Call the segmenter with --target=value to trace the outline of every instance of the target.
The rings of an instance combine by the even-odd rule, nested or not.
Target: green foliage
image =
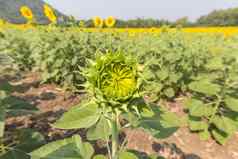
[[[8,151],[2,155],[1,154],[0,159],[29,159],[30,156],[26,153],[29,153],[35,149],[39,148],[41,146],[46,143],[44,137],[38,132],[34,131],[30,129],[23,129],[15,132],[17,136],[18,142],[16,146],[12,147],[6,147]]]
[[[97,104],[92,102],[90,103],[84,103],[80,105],[76,106],[66,113],[64,114],[63,118],[55,123],[54,126],[58,128],[67,129],[75,129],[84,128],[88,128],[95,124],[98,120],[100,116],[100,111]]]
[[[52,82],[58,83],[63,85],[64,87],[74,89],[75,87],[77,88],[80,83],[84,82],[84,79],[80,73],[80,68],[85,67],[86,59],[93,56],[92,52],[95,51],[95,48],[91,46],[86,47],[89,39],[88,35],[82,34],[82,36],[77,36],[73,33],[65,34],[63,30],[62,31],[55,28],[56,29],[52,28],[54,33],[49,36],[45,35],[48,34],[44,31],[39,35],[40,39],[35,42],[38,42],[34,44],[35,48],[33,51],[34,57],[38,59],[37,63],[42,74],[43,81]]]
[[[156,138],[161,139],[168,137],[174,133],[177,129],[179,127],[182,125],[182,120],[179,119],[178,116],[173,113],[169,112],[168,110],[164,109],[153,108],[155,113],[153,116],[149,117],[144,117],[138,121],[138,126],[142,128],[147,132],[151,134]]]
[[[32,57],[32,50],[31,41],[33,38],[31,34],[27,34],[26,32],[20,32],[12,30],[12,31],[9,35],[8,32],[5,32],[3,39],[1,39],[2,45],[1,43],[0,51],[6,54],[13,59],[14,64],[17,64],[19,68],[19,69],[26,70],[30,70],[34,65],[34,60]]]
[[[185,102],[186,108],[189,112],[190,117],[189,122],[190,129],[193,131],[198,131],[201,138],[205,139],[209,138],[210,135],[221,144],[225,144],[225,142],[238,130],[237,123],[238,123],[237,118],[238,113],[237,110],[237,104],[238,98],[236,94],[238,90],[238,86],[236,81],[238,73],[237,70],[238,66],[237,55],[231,54],[227,55],[227,54],[216,55],[213,62],[211,58],[212,66],[209,59],[208,64],[204,69],[200,70],[196,76],[193,80],[189,85],[193,97],[189,99]]]
[[[127,152],[121,152],[119,155],[119,159],[138,159],[133,153]]]
[[[94,153],[93,147],[89,143],[85,142],[82,142],[81,137],[77,135],[73,136],[73,137],[62,140],[60,140],[47,144],[40,148],[30,153],[31,159],[91,159],[91,158]]]
[[[104,117],[102,116],[98,122],[99,123],[97,123],[92,127],[88,130],[87,135],[87,139],[90,140],[96,140],[100,139],[107,140],[108,136],[110,136],[112,134],[110,122]]]
[[[215,95],[219,93],[221,88],[220,87],[220,86],[209,81],[205,80],[198,80],[200,81],[196,81],[189,84],[189,88],[194,91],[197,92],[209,95]]]
[[[37,110],[30,104],[24,101],[13,96],[11,96],[12,91],[14,91],[14,87],[9,83],[4,81],[1,81],[0,86],[0,138],[0,159],[27,159],[30,157],[25,153],[31,152],[31,151],[45,143],[44,137],[39,133],[29,129],[24,129],[20,131],[17,130],[13,133],[17,133],[14,135],[17,137],[17,141],[5,142],[7,141],[9,137],[5,135],[5,120],[6,116],[10,117],[15,116],[19,116],[31,113],[35,113]]]
[[[180,93],[186,92],[188,85],[190,80],[191,82],[191,77],[197,73],[197,70],[201,69],[206,60],[209,55],[209,45],[212,45],[213,42],[207,39],[200,35],[192,37],[186,35],[186,34],[178,32],[174,33],[166,33],[166,32],[162,34],[161,33],[160,38],[152,37],[144,40],[146,48],[141,48],[141,52],[139,53],[139,57],[141,62],[144,67],[143,73],[146,83],[144,86],[146,90],[148,90],[149,96],[152,96],[151,100],[156,101],[162,98],[172,99]],[[197,44],[200,43],[203,47]],[[209,41],[210,43],[206,42]]]
[[[94,158],[92,159],[108,159],[103,155],[98,155],[94,156]]]
[[[21,69],[39,71],[44,82],[53,82],[77,92],[87,91],[87,99],[64,114],[62,118],[53,125],[57,128],[64,129],[87,129],[86,137],[91,142],[101,139],[108,143],[112,141],[112,147],[108,149],[108,155],[119,155],[119,146],[124,151],[125,147],[118,142],[118,135],[123,128],[140,128],[158,138],[164,138],[169,136],[185,123],[184,118],[192,132],[197,132],[201,139],[205,140],[212,137],[223,145],[238,129],[238,114],[237,110],[238,96],[238,73],[237,38],[225,38],[221,35],[191,34],[180,32],[167,32],[165,28],[162,34],[139,34],[132,38],[126,33],[90,33],[64,28],[51,27],[47,28],[39,27],[36,31],[28,30],[23,31],[15,30],[10,30],[2,33],[4,38],[0,39],[1,49],[15,61]],[[181,95],[189,95],[184,108],[188,113],[187,117],[179,118],[161,106],[158,110],[154,104],[162,100],[172,100]],[[77,157],[89,151],[93,154],[89,145],[81,152],[75,151],[65,146],[65,151],[69,151],[69,157]],[[8,96],[8,101],[15,105],[13,101]],[[58,158],[58,150],[57,153],[52,156]],[[126,121],[125,125],[118,121]],[[4,88],[10,90],[7,84]],[[61,149],[60,143],[57,148]]]

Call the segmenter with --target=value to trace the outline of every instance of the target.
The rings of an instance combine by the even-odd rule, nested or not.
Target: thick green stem
[[[118,159],[118,155],[119,141],[119,118],[117,113],[115,113],[114,115],[113,113],[113,118],[111,122],[112,122],[112,159]]]

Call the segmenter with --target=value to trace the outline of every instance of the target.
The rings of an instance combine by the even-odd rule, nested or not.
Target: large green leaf
[[[40,148],[30,153],[31,157],[31,159],[90,159],[92,156],[92,152],[93,150],[91,145],[90,144],[81,142],[81,138],[78,136],[73,136],[72,138],[68,138],[63,140],[59,140],[48,144],[43,146]]]
[[[177,127],[181,126],[181,121],[179,117],[174,113],[167,111],[163,111],[165,112],[161,112],[160,117],[161,117],[160,121],[162,126],[165,128]]]
[[[170,72],[169,71],[165,69],[162,69],[158,71],[157,70],[156,74],[160,80],[165,80],[168,76],[169,78],[169,74]]]
[[[0,86],[0,90],[3,91],[7,92],[8,93],[12,92],[13,91],[13,87],[9,82],[3,81],[5,82],[1,82]]]
[[[161,118],[157,117],[152,117],[150,118],[143,118],[140,120],[139,127],[143,128],[145,131],[149,133],[153,136],[157,138],[165,138],[171,135],[177,130],[177,127],[163,127],[160,121]],[[167,125],[167,124],[168,123],[164,124]]]
[[[132,153],[130,152],[121,152],[119,155],[119,159],[138,159],[138,157]]]
[[[12,96],[8,96],[8,97],[4,99],[4,102],[7,107],[10,111],[12,109],[16,110],[20,110],[19,111],[23,109],[28,110],[33,110],[31,111],[36,110],[34,111],[38,110],[37,108],[28,102],[20,98]]]
[[[238,99],[228,96],[226,96],[225,101],[225,106],[228,108],[233,111],[238,112]]]
[[[19,138],[20,142],[19,143],[16,147],[16,148],[21,150],[25,152],[30,152],[39,147],[43,145],[44,143],[45,145],[45,140],[43,135],[38,132],[35,131],[31,129],[23,129],[19,131]]]
[[[238,129],[238,112],[230,111],[228,111],[224,113],[224,116],[232,120],[233,123],[234,121],[234,123]]]
[[[31,159],[29,155],[26,153],[20,150],[12,150],[8,152],[7,153],[2,155],[1,157],[0,155],[0,159]]]
[[[164,90],[164,94],[168,97],[171,98],[175,96],[175,92],[173,88],[168,88]]]
[[[191,99],[188,106],[190,115],[197,117],[201,117],[205,115],[206,112],[204,110],[206,109],[204,109],[205,107],[202,101],[194,99]]]
[[[184,106],[187,110],[188,109],[191,107],[195,105],[198,106],[203,105],[203,102],[194,98],[189,98],[185,100],[184,102]]]
[[[7,97],[3,100],[3,101],[6,108],[6,110],[9,116],[17,116],[29,114],[36,113],[38,110],[35,106],[24,100],[13,96],[9,96]]]
[[[189,84],[189,88],[193,91],[205,94],[206,95],[215,95],[220,92],[221,87],[218,85],[211,82],[207,80],[202,80],[200,81],[196,81]]]
[[[212,105],[208,103],[209,104],[204,104],[203,101],[192,98],[185,100],[185,107],[189,109],[189,112],[191,116],[198,117],[206,116],[207,117],[212,116],[210,115],[214,114],[215,109]]]
[[[223,145],[226,143],[229,138],[229,135],[225,134],[225,133],[220,131],[216,129],[215,129],[213,130],[212,131],[212,135],[215,139],[216,141]]]
[[[92,158],[94,159],[108,159],[103,155],[97,155]]]
[[[201,140],[208,140],[210,137],[210,132],[208,130],[204,130],[199,132],[199,136]]]
[[[34,131],[30,129],[22,129],[24,130],[20,130],[18,134],[19,142],[16,146],[12,147],[13,148],[2,156],[1,155],[0,159],[30,159],[30,156],[26,153],[28,153],[34,150],[34,149],[38,148],[44,144],[45,144],[45,140],[43,136],[38,132]]]
[[[94,150],[91,144],[87,142],[83,143],[80,136],[78,135],[76,135],[72,137],[74,140],[78,149],[79,149],[81,156],[83,156],[84,159],[91,159],[92,155],[93,157],[94,151]]]
[[[232,134],[237,130],[237,126],[235,122],[234,120],[233,122],[233,120],[229,118],[224,116],[220,116],[216,115],[216,116],[212,118],[212,122],[217,128],[218,129],[228,134],[228,135]]]
[[[108,138],[111,134],[111,129],[109,121],[104,117],[102,116],[99,121],[96,125],[90,128],[89,129],[87,133],[87,139],[89,140],[93,140],[104,139],[104,140],[108,139]]]
[[[100,115],[97,103],[87,103],[83,105],[74,107],[69,111],[65,113],[61,119],[57,121],[54,125],[56,128],[67,129],[75,129],[84,128],[88,128],[94,125],[98,120],[100,116]]]
[[[139,117],[131,112],[127,112],[129,113],[125,113],[121,115],[123,119],[127,120],[133,127],[137,127],[139,123]]]
[[[192,131],[196,131],[207,130],[208,128],[208,123],[207,123],[203,121],[198,121],[190,119],[189,122],[189,126]]]
[[[206,66],[208,69],[215,70],[223,69],[224,67],[223,63],[223,59],[222,58],[218,56],[219,57],[216,57],[209,61],[209,62]]]

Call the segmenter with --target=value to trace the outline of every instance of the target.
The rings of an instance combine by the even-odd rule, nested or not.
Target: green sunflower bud
[[[125,100],[131,98],[137,89],[137,71],[136,62],[130,58],[126,58],[124,54],[120,53],[107,53],[107,54],[100,57],[96,59],[96,63],[92,66],[93,71],[90,71],[93,73],[90,80],[93,85],[96,89],[100,91],[104,98],[108,100],[120,101]]]

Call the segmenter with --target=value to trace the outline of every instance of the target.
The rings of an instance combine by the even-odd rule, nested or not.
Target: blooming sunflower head
[[[112,27],[116,24],[116,20],[113,16],[109,16],[105,21],[106,26],[108,27]]]
[[[102,28],[104,24],[103,19],[97,16],[93,18],[93,20],[94,26],[98,28]]]
[[[30,21],[31,20],[32,20],[34,16],[33,15],[32,10],[27,6],[23,6],[20,8],[20,12],[23,17]]]
[[[57,18],[52,8],[47,5],[45,5],[43,6],[44,10],[44,13],[47,18],[48,18],[51,23],[57,23]]]
[[[100,91],[100,94],[102,94],[104,98],[108,100],[119,101],[125,101],[133,96],[137,89],[137,75],[136,62],[130,58],[126,58],[125,54],[119,53],[108,53],[102,56],[101,56],[96,59],[96,63],[92,66],[91,71],[91,75],[89,80],[95,89]]]
[[[0,20],[0,26],[5,24],[6,23],[5,20],[1,19]]]

